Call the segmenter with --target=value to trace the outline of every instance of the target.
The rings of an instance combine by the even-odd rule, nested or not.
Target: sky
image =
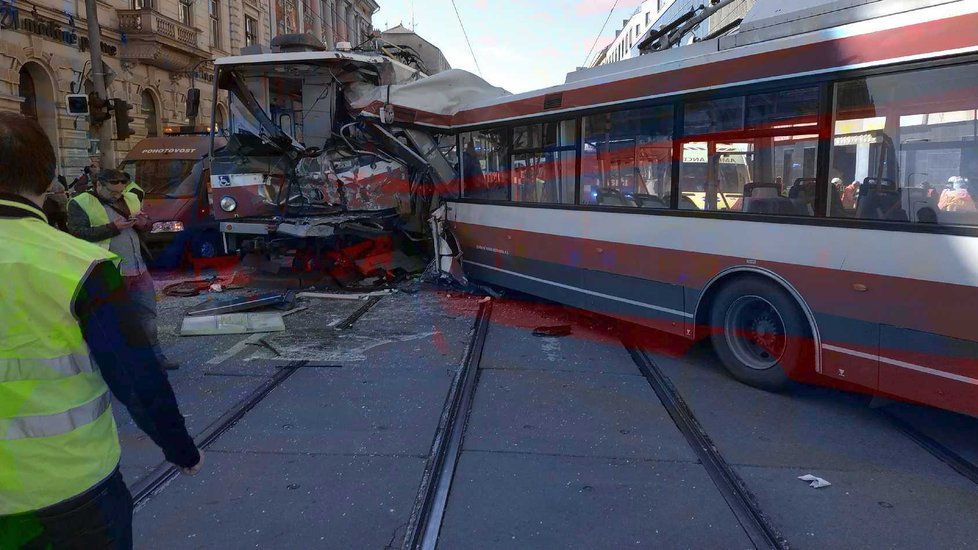
[[[594,53],[613,40],[615,32],[642,2],[638,0],[620,0],[602,36],[597,36],[615,0],[455,0],[483,76],[490,83],[516,93],[562,84],[567,73],[582,65],[595,39],[600,39]],[[373,19],[374,27],[383,30],[402,23],[410,28],[413,14],[415,32],[442,50],[452,67],[479,73],[470,53],[450,0],[378,0],[382,7]]]

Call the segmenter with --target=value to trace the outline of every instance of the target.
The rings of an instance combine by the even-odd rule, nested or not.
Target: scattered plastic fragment
[[[806,474],[797,478],[803,481],[810,482],[810,487],[818,489],[819,488],[827,487],[831,485],[831,483],[824,479],[810,474]]]
[[[180,332],[180,336],[190,336],[224,334],[240,334],[274,332],[284,331],[285,328],[281,313],[233,313],[231,314],[192,317],[188,316],[184,318]]]
[[[534,330],[532,334],[537,337],[562,337],[572,335],[572,327],[569,325],[561,325],[559,326],[555,326],[539,327]]]

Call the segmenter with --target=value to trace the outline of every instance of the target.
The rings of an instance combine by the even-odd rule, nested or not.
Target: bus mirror
[[[187,91],[186,102],[186,117],[190,119],[197,117],[199,111],[200,99],[200,90],[196,88],[192,88]]]

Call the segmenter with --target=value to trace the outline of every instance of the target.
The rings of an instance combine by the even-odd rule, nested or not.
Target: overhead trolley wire
[[[619,2],[619,0],[615,0],[601,29],[597,35],[593,44],[584,61],[583,66],[587,67],[587,63],[590,58],[592,54],[611,17]]]
[[[483,76],[482,72],[470,41],[465,28],[461,17],[456,4],[455,0],[451,0],[452,5],[459,22],[460,26],[473,59],[480,76]]]

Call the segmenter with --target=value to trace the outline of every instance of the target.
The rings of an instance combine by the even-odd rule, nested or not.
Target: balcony
[[[161,14],[150,8],[130,10],[117,10],[120,31],[124,33],[121,59],[130,62],[147,64],[171,71],[186,70],[202,59],[210,58],[209,53],[198,46],[200,31]]]

